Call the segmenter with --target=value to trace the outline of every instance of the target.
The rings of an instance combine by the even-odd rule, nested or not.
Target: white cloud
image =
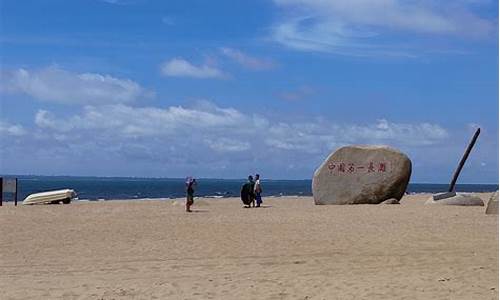
[[[333,149],[348,144],[387,144],[399,147],[418,146],[423,146],[435,144],[447,138],[448,134],[446,130],[438,125],[425,123],[415,124],[393,123],[383,119],[373,124],[364,125],[352,124],[338,124],[322,120],[318,120],[313,122],[293,123],[280,123],[274,124],[269,127],[269,131],[266,135],[265,143],[271,147],[284,150],[291,150],[306,153],[327,153]]]
[[[407,48],[414,36],[439,35],[445,35],[481,38],[489,36],[495,32],[495,22],[481,17],[473,13],[472,4],[463,1],[443,2],[389,0],[376,1],[364,0],[343,1],[339,0],[275,0],[276,5],[281,8],[286,16],[273,27],[273,39],[284,45],[298,50],[330,52],[348,55],[379,55],[414,56]],[[397,45],[395,41],[406,44],[406,46]]]
[[[220,79],[228,77],[225,73],[215,67],[207,65],[196,66],[192,64],[188,61],[184,59],[180,58],[175,58],[170,60],[163,63],[161,67],[161,71],[163,75],[167,76],[178,77],[188,77],[201,79],[214,78]]]
[[[447,131],[438,125],[425,123],[417,124],[408,124],[392,123],[384,119],[370,125],[337,124],[323,120],[293,123],[279,122],[257,115],[246,115],[232,108],[221,108],[206,101],[196,106],[189,108],[173,106],[164,109],[149,107],[137,108],[124,105],[86,106],[82,114],[64,118],[58,118],[47,111],[41,110],[36,114],[35,121],[36,125],[45,132],[61,134],[69,133],[78,136],[88,135],[94,138],[128,141],[139,138],[162,139],[173,145],[184,145],[186,140],[193,141],[217,152],[238,152],[265,147],[270,149],[308,153],[326,152],[339,145],[358,143],[386,143],[403,146],[408,145],[415,146],[430,145],[447,138]]]
[[[23,126],[19,125],[14,125],[9,123],[5,121],[0,121],[0,137],[7,135],[8,136],[22,136],[26,134],[27,133]]]
[[[187,107],[182,106],[154,107],[134,107],[122,104],[113,104],[97,106],[87,106],[71,115],[48,110],[39,110],[35,116],[35,127],[27,129],[0,122],[0,134],[14,146],[0,151],[5,159],[12,157],[29,161],[29,170],[45,161],[57,161],[65,174],[75,168],[96,174],[132,175],[177,176],[193,172],[210,177],[218,176],[235,177],[255,169],[274,176],[287,177],[288,168],[292,163],[295,176],[308,176],[327,154],[339,147],[350,144],[387,144],[409,153],[424,153],[429,149],[438,149],[451,141],[447,130],[437,124],[421,123],[399,123],[383,119],[364,124],[340,123],[322,118],[300,119],[288,119],[260,114],[251,114],[229,107],[221,107],[206,101]],[[44,165],[46,171],[55,166]],[[463,145],[457,145],[461,150]]]
[[[448,137],[448,134],[446,130],[438,125],[427,123],[412,124],[396,123],[392,123],[384,119],[379,119],[374,125],[368,126],[353,126],[349,127],[346,133],[355,140],[361,140],[377,142],[384,142],[397,141],[406,145],[430,145],[435,143]]]
[[[147,91],[137,83],[129,79],[122,79],[113,77],[109,75],[105,75],[93,73],[75,73],[53,66],[38,70],[19,69],[14,71],[4,72],[1,80],[3,92],[18,93],[24,93],[38,100],[67,104],[89,104],[96,105],[114,103],[131,103],[139,98],[151,96],[151,93]]]
[[[35,118],[36,125],[41,128],[59,132],[67,132],[73,130],[96,131],[113,136],[125,138],[134,137],[163,137],[179,135],[192,131],[215,130],[222,131],[231,129],[246,121],[246,117],[236,110],[231,108],[222,108],[201,103],[200,107],[186,108],[179,106],[172,106],[165,109],[150,107],[138,108],[124,105],[86,106],[82,114],[73,116],[69,118],[58,118],[49,112],[44,110],[38,111]]]
[[[254,70],[266,70],[274,68],[275,64],[271,60],[267,59],[262,59],[250,56],[238,50],[224,47],[220,49],[221,53],[227,57],[233,60],[239,64],[249,69]]]

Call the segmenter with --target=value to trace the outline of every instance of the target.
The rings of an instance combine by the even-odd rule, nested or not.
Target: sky
[[[408,155],[413,165],[411,183],[448,183],[476,128],[481,127],[481,134],[459,179],[459,183],[498,183],[499,150],[498,21],[498,1],[478,0],[437,1],[421,0],[256,0],[252,1],[54,0],[37,1],[0,0],[0,174],[103,176],[241,178],[257,172],[270,179],[310,179],[315,170],[330,153],[343,146],[357,144],[389,145]]]

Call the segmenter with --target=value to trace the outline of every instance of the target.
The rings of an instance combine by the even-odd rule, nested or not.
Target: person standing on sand
[[[241,199],[246,208],[250,208],[251,203],[254,207],[255,206],[254,195],[254,191],[253,193],[254,185],[253,178],[250,174],[250,176],[248,176],[248,182],[247,182],[242,186],[241,191]]]
[[[252,207],[255,207],[255,196],[254,189],[255,183],[252,176],[250,175],[248,179],[249,179],[249,202],[250,202]]]
[[[254,192],[256,203],[256,207],[260,207],[262,203],[262,196],[261,198],[262,189],[260,181],[260,175],[258,174],[255,175]]]
[[[189,176],[186,182],[186,192],[187,196],[186,203],[186,212],[192,212],[190,208],[193,204],[194,202],[194,188],[196,184],[196,180],[190,177]]]

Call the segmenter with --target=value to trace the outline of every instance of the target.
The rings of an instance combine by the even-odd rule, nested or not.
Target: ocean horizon
[[[23,200],[28,194],[60,189],[74,189],[81,200],[145,199],[164,198],[181,198],[185,196],[185,178],[156,178],[134,177],[109,177],[87,176],[55,176],[21,175],[1,175],[5,178],[18,178],[18,200]],[[312,196],[311,179],[262,179],[263,197],[298,196]],[[241,186],[247,179],[235,179],[197,178],[198,185],[196,191],[196,197],[211,197],[215,198],[238,197]],[[447,191],[449,184],[445,183],[409,183],[406,193],[434,193]],[[498,190],[498,184],[456,184],[456,192],[493,192]],[[11,197],[7,196],[4,201],[12,201]]]

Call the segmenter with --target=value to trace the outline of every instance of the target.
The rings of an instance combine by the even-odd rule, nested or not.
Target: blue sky
[[[32,1],[0,0],[1,23],[0,46],[0,173],[9,174],[181,177],[244,178],[248,173],[260,172],[266,178],[307,179],[332,150],[348,144],[386,144],[405,152],[413,162],[412,182],[447,183],[476,127],[481,127],[482,133],[459,180],[463,183],[498,183],[498,2],[482,0],[434,1],[363,0],[175,1],[132,0]]]

